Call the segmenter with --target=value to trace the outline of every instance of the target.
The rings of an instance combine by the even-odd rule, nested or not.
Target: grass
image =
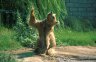
[[[58,46],[59,45],[71,46],[75,45],[73,46],[96,46],[96,42],[95,44],[96,40],[96,31],[84,32],[78,32],[69,30],[61,29],[60,30],[56,30],[55,33]]]
[[[13,55],[12,54],[0,53],[0,62],[17,62],[16,57]]]
[[[20,42],[19,44],[14,38],[15,31],[13,31],[13,30],[2,27],[0,27],[0,50],[14,50],[20,48],[21,48]]]
[[[55,30],[56,39],[57,45],[61,46],[59,45],[70,46],[74,46],[72,45],[77,46],[96,46],[96,32],[95,31],[85,32],[81,32],[73,31],[65,29],[57,29],[59,30]],[[15,50],[21,48],[22,48],[22,47],[19,42],[16,41],[16,39],[14,39],[14,34],[16,34],[16,32],[11,29],[3,28],[5,27],[0,27],[0,50]]]

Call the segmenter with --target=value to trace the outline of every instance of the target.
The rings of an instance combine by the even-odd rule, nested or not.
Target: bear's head
[[[51,11],[49,14],[48,12],[47,19],[47,23],[51,25],[53,25],[57,24],[56,18],[56,14],[53,14]]]

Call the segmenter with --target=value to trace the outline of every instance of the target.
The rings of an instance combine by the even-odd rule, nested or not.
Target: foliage
[[[52,12],[56,13],[57,17],[57,19],[60,23],[60,32],[59,30],[56,34],[57,40],[58,42],[57,43],[59,44],[63,42],[64,39],[65,43],[64,41],[65,44],[67,40],[68,41],[70,42],[66,44],[69,45],[67,44],[71,45],[72,44],[73,46],[72,41],[74,44],[74,41],[76,41],[74,45],[76,45],[80,43],[78,42],[82,43],[81,45],[85,44],[85,45],[90,43],[90,46],[92,43],[89,42],[92,40],[89,41],[89,39],[88,42],[85,40],[87,40],[87,38],[90,39],[92,38],[90,38],[90,34],[84,38],[83,39],[83,34],[85,34],[81,31],[89,31],[93,30],[93,26],[90,21],[91,20],[84,19],[80,19],[72,17],[66,17],[67,13],[65,5],[65,0],[14,0],[14,1],[16,5],[16,9],[18,10],[16,15],[17,17],[16,16],[17,20],[16,18],[17,21],[16,26],[14,28],[17,33],[16,36],[17,41],[18,41],[23,45],[29,47],[34,47],[36,42],[36,39],[38,35],[37,36],[36,32],[37,34],[36,29],[32,28],[34,27],[30,28],[27,23],[29,19],[31,9],[34,8],[35,10],[35,15],[37,19],[42,19],[46,18],[48,12],[52,11]],[[62,27],[65,27],[66,29],[76,30],[74,31],[80,31],[80,34],[78,34],[78,32],[75,33],[75,32],[72,32],[73,33],[72,35],[75,35],[72,37],[72,36],[70,37],[69,35],[71,34],[68,33],[68,35],[67,35],[65,31],[61,31],[65,29],[63,28],[62,30]],[[82,34],[80,39],[76,40],[77,38],[72,38],[76,35],[78,35],[77,37],[80,35],[81,34]],[[67,39],[63,38],[63,36],[69,37]],[[72,31],[69,30],[68,32],[71,32]],[[83,41],[85,41],[86,42],[83,43]],[[62,35],[62,36],[59,35],[63,34]],[[94,41],[92,41],[93,42],[94,44]],[[70,40],[71,38],[71,42]],[[81,40],[82,38],[83,40]],[[60,39],[60,43],[59,41]],[[95,24],[94,25],[95,27]],[[59,33],[61,34],[58,34]]]
[[[17,16],[16,14],[17,18],[16,16],[17,20],[16,18],[17,22],[15,27],[14,27],[16,32],[17,32],[16,36],[17,40],[18,41],[23,45],[29,47],[34,47],[35,46],[37,34],[36,29],[32,28],[34,27],[31,28],[29,27],[27,22],[28,22],[30,14],[31,9],[34,8],[35,12],[35,15],[37,19],[42,19],[46,18],[48,12],[53,11],[55,14],[56,12],[57,18],[57,20],[59,20],[59,16],[62,16],[62,19],[67,13],[65,7],[64,0],[49,0],[51,1],[47,0],[15,0],[17,1],[13,0],[17,3],[15,3],[16,5],[16,7],[18,11],[17,12]],[[60,17],[60,22],[62,20]]]
[[[94,19],[89,21],[91,21],[90,25],[91,23],[93,27],[95,30],[96,28],[96,19]]]
[[[81,46],[96,46],[96,32],[95,31],[85,32],[79,32],[66,29],[60,29],[62,30],[57,30],[55,31],[56,39],[58,45],[67,45],[70,46],[68,45]]]
[[[92,31],[93,30],[93,26],[92,25],[91,20],[86,19],[82,19],[74,17],[66,17],[64,20],[64,27],[68,29],[68,28],[72,30],[79,31]]]
[[[16,36],[17,41],[18,41],[24,46],[30,47],[34,47],[36,42],[36,36],[37,38],[36,30],[34,28],[30,28],[27,23],[26,21],[26,24],[23,22],[19,12],[17,12],[17,22],[15,27],[14,28],[16,32],[17,32],[15,38]]]
[[[0,27],[0,50],[12,50],[16,49],[21,48],[21,45],[17,42],[16,41],[14,38],[15,32],[14,30],[9,29],[2,27]]]
[[[46,17],[47,13],[51,11],[56,14],[57,18],[58,21],[59,19],[59,21],[62,27],[63,25],[64,27],[62,20],[63,22],[63,20],[67,14],[66,8],[65,5],[65,0],[50,0],[52,1],[48,0],[47,1],[45,0],[39,0],[35,2],[37,4],[34,5],[35,9],[39,12],[36,12],[37,18],[42,19],[44,19]],[[43,13],[42,14],[42,12],[43,12]]]
[[[20,14],[22,19],[22,22],[26,22],[27,21],[26,18],[28,17],[29,13],[32,8],[32,0],[13,0],[14,3],[15,1],[16,8]]]
[[[53,12],[57,15],[57,20],[61,21],[59,22],[63,24],[63,22],[62,22],[65,17],[67,14],[67,13],[65,5],[65,0],[15,0],[16,4],[15,2],[16,6],[17,9],[21,15],[22,20],[23,18],[23,22],[24,22],[28,21],[26,19],[29,15],[32,8],[36,9],[35,10],[35,14],[37,18],[38,19],[42,19],[46,18],[48,12],[52,11]],[[22,5],[22,6],[21,7],[21,5]]]
[[[1,53],[0,54],[0,62],[17,62],[16,57],[11,54]]]

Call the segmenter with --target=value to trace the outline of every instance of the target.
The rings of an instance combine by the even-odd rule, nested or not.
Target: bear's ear
[[[50,14],[54,13],[52,12],[51,10]]]
[[[48,15],[52,15],[53,12],[52,11],[48,13]]]

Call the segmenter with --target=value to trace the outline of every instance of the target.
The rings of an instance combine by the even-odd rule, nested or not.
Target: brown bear
[[[34,11],[34,9],[31,10],[29,25],[30,25],[36,28],[37,28],[37,29],[39,33],[39,37],[37,42],[37,46],[35,50],[35,53],[40,54],[46,53],[50,47],[50,43],[52,43],[52,47],[50,48],[56,47],[56,42],[54,32],[54,27],[56,24],[57,23],[55,14],[51,13],[53,12],[48,13],[47,18],[40,22],[37,22],[35,18]]]

